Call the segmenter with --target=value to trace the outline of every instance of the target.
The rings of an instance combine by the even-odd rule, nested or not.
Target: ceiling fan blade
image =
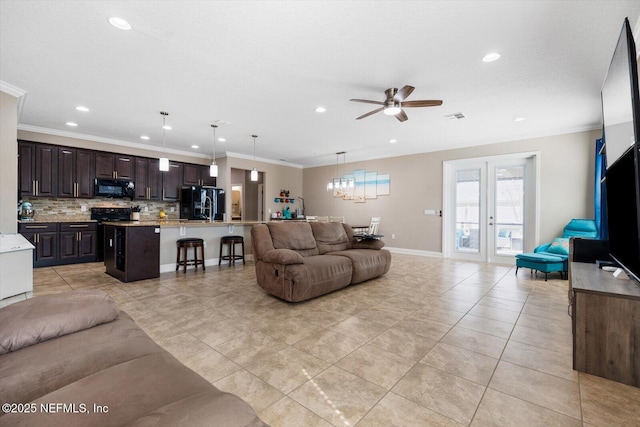
[[[441,100],[416,100],[414,101],[407,101],[402,103],[402,107],[424,107],[437,106],[442,105],[443,101]]]
[[[405,99],[413,92],[415,88],[411,86],[407,85],[405,85],[405,86],[398,90],[394,97],[393,96],[393,100],[397,102],[401,102]]]
[[[356,120],[362,119],[379,112],[383,110],[385,108],[383,107],[376,109],[365,114],[361,116],[356,118]]]
[[[406,114],[402,109],[401,112],[395,115],[395,116],[400,122],[404,122],[404,121],[408,120],[408,116]]]
[[[380,101],[367,100],[361,99],[350,99],[350,101],[357,102],[373,104],[381,105],[385,105],[385,103]]]

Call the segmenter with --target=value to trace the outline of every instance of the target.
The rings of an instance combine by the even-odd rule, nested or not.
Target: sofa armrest
[[[377,250],[381,249],[385,246],[384,242],[380,239],[367,239],[358,241],[357,239],[354,239],[352,246],[353,249],[372,249]]]
[[[304,264],[304,258],[298,253],[292,250],[288,249],[273,249],[265,252],[262,257],[262,261],[272,263],[284,265],[297,264]]]

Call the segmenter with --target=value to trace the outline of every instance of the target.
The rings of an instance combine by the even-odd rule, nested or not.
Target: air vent
[[[445,115],[444,117],[450,120],[458,119],[459,120],[465,118],[465,116],[463,113],[459,112],[458,113],[448,114],[450,115]]]

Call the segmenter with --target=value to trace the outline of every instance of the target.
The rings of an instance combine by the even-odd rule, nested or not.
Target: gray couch
[[[32,298],[0,309],[0,402],[3,406],[0,415],[0,426],[211,426],[264,426],[251,407],[237,396],[220,391],[200,376],[183,365],[146,335],[126,313],[120,311],[111,298],[99,291],[76,291]]]
[[[384,274],[389,271],[391,260],[390,252],[383,249],[384,243],[380,240],[358,240],[349,225],[340,223],[271,222],[266,224],[255,224],[251,230],[253,253],[258,285],[270,293],[286,301],[299,302],[325,294],[352,284],[359,283]]]

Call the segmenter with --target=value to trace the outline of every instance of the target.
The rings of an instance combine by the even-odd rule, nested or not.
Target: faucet
[[[213,218],[212,211],[213,205],[211,197],[207,196],[205,196],[205,210],[206,208],[206,202],[208,199],[209,204],[208,219],[210,223],[213,222]]]

